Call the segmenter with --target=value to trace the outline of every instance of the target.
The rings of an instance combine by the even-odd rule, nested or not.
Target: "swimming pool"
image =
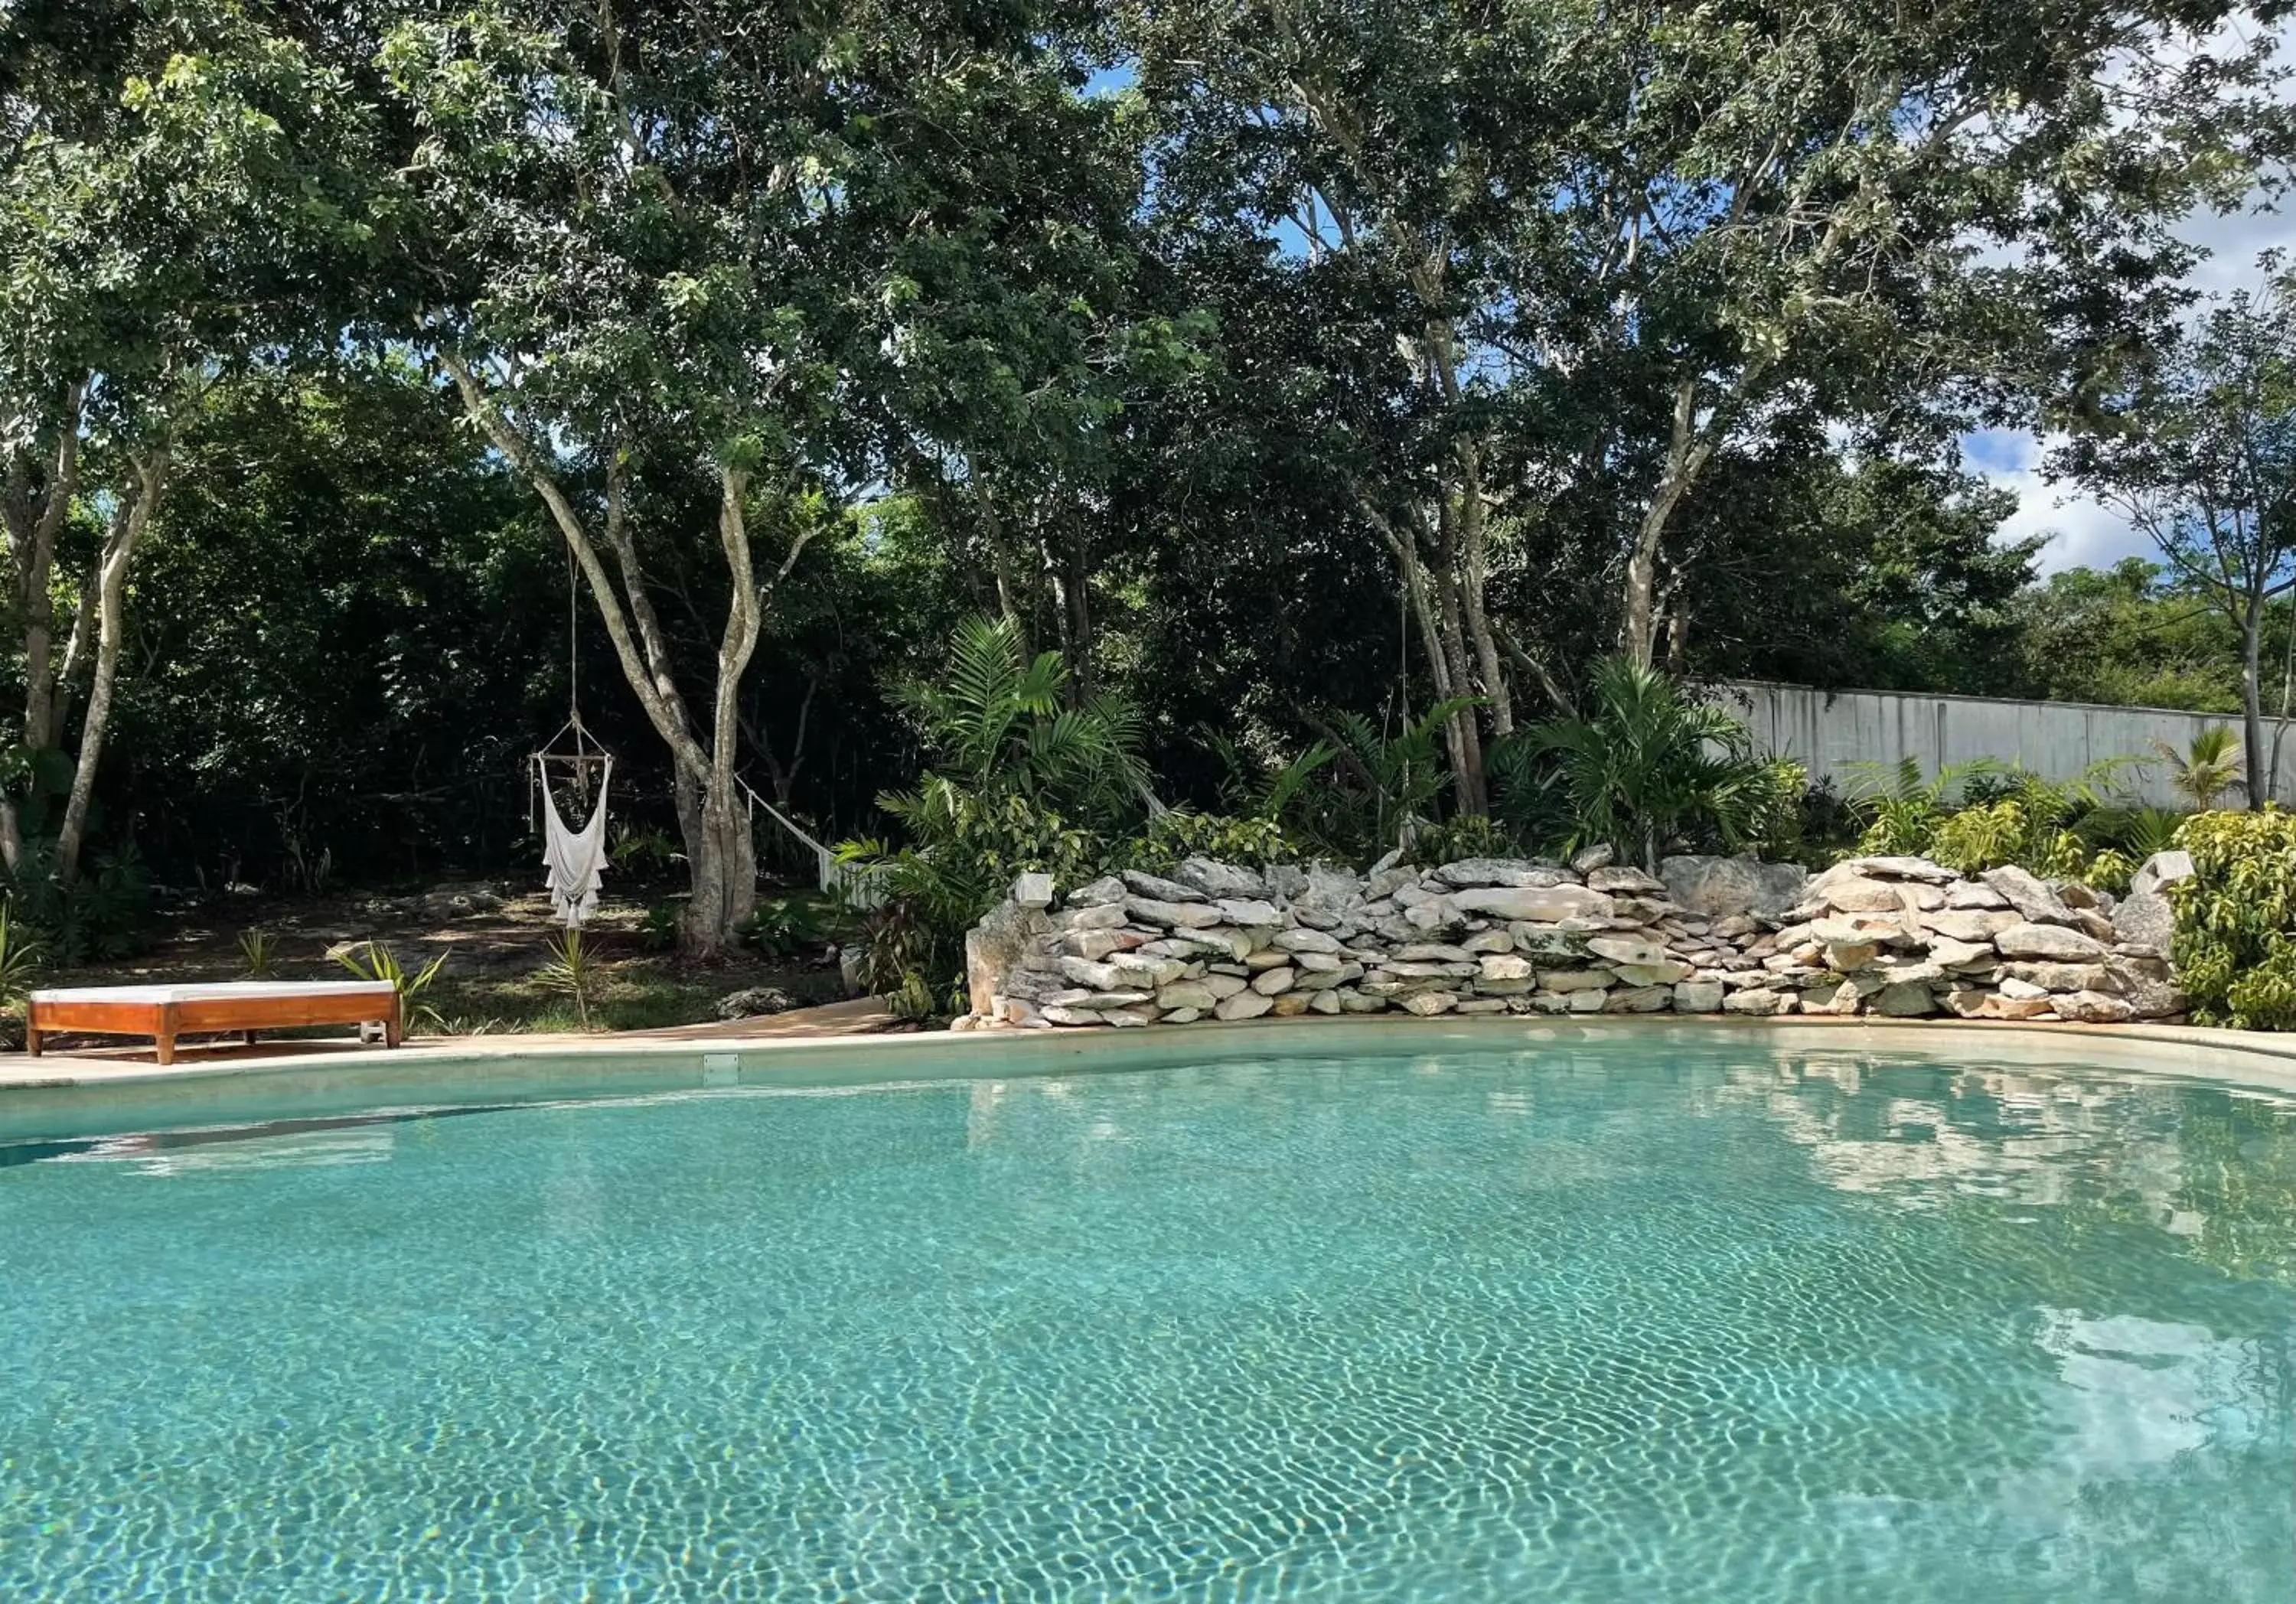
[[[816,1092],[731,1089],[324,1121],[177,1138],[0,1146],[0,1596],[13,1600],[951,1599],[2272,1600],[2296,1597],[2296,1104],[2227,1089],[1808,1052],[1795,1056],[1633,1043],[1221,1064]]]

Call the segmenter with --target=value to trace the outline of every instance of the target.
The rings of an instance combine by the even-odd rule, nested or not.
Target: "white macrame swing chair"
[[[569,668],[570,715],[565,725],[530,757],[536,818],[544,839],[544,864],[553,911],[569,929],[579,929],[594,912],[607,855],[607,798],[614,762],[611,753],[587,732],[581,716],[578,695],[578,608],[572,555],[569,552]],[[571,800],[578,819],[586,811],[588,819],[578,828],[568,824],[561,813],[553,782]]]

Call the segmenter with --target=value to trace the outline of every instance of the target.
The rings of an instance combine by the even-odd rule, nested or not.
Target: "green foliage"
[[[1300,847],[1274,817],[1206,814],[1185,809],[1171,809],[1155,814],[1139,836],[1112,844],[1099,866],[1105,868],[1136,868],[1152,872],[1167,872],[1183,860],[1196,855],[1238,864],[1262,864],[1298,860],[1303,854]]]
[[[2278,1031],[2296,1029],[2296,816],[2268,806],[2257,812],[2202,814],[2186,820],[2176,837],[2177,846],[2193,855],[2194,874],[2169,888],[2177,918],[2172,954],[2180,985],[2187,994],[2195,1022],[2234,1028]]]
[[[627,873],[661,873],[668,869],[683,856],[670,833],[655,825],[626,824],[618,831],[610,848],[610,858],[616,868]]]
[[[829,936],[819,900],[808,897],[785,896],[762,899],[739,931],[742,942],[767,956],[784,959],[820,947]]]
[[[651,904],[646,910],[636,933],[640,946],[649,952],[667,952],[676,945],[684,911],[684,898],[674,898]]]
[[[12,1007],[23,1002],[32,985],[45,966],[49,953],[40,936],[12,920],[5,907],[0,907],[0,1007]]]
[[[1337,710],[1324,721],[1324,740],[1284,771],[1291,814],[1298,835],[1341,858],[1366,862],[1383,855],[1439,813],[1439,800],[1452,784],[1443,732],[1453,717],[1477,706],[1475,699],[1461,698],[1438,703],[1416,718],[1378,724],[1357,710]]]
[[[1412,834],[1405,851],[1405,860],[1417,865],[1431,866],[1468,858],[1510,855],[1515,849],[1511,834],[1502,823],[1485,814],[1464,814],[1426,824]]]
[[[68,886],[52,871],[51,842],[28,842],[18,872],[0,887],[0,899],[20,925],[38,932],[58,963],[66,966],[128,957],[143,949],[150,911],[150,887],[140,857],[131,847],[97,855],[86,872]]]
[[[372,940],[335,954],[335,962],[359,979],[390,983],[398,994],[406,1024],[410,1032],[426,1027],[436,1029],[442,1021],[436,1008],[422,1000],[447,968],[447,954],[442,953],[417,971],[407,972],[393,951],[378,941]]]
[[[591,1027],[590,1004],[597,980],[595,958],[586,944],[583,932],[578,927],[569,927],[547,943],[548,960],[537,972],[537,982],[546,991],[567,996],[574,1002],[580,1028],[586,1033]]]
[[[2226,794],[2246,788],[2240,732],[2228,724],[2203,725],[2182,753],[2168,741],[2155,740],[2153,749],[2169,767],[2171,787],[2198,812],[2213,812]]]
[[[273,937],[267,933],[260,930],[249,930],[239,935],[238,944],[242,957],[242,975],[247,979],[266,979],[274,977]]]
[[[1591,686],[1592,712],[1584,716],[1557,716],[1533,727],[1527,738],[1530,749],[1553,766],[1554,782],[1571,813],[1566,848],[1603,842],[1653,872],[1667,846],[1677,836],[1710,836],[1732,851],[1752,844],[1790,801],[1792,776],[1756,754],[1747,725],[1719,706],[1697,699],[1666,674],[1615,656],[1596,666]]]
[[[2136,864],[2126,845],[2160,828],[2157,815],[2127,807],[2120,782],[2136,760],[2118,757],[2100,762],[2072,782],[2051,782],[2015,765],[1988,758],[1946,766],[1925,781],[1911,758],[1895,766],[1867,765],[1853,785],[1853,806],[1865,823],[1857,848],[1860,853],[1923,856],[1968,874],[2013,863],[2044,879],[2080,880],[2104,890],[2124,888]]]

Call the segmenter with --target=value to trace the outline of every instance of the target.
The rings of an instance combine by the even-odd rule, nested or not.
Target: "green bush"
[[[2108,759],[2073,782],[2054,782],[2020,767],[1990,759],[1948,766],[1925,782],[1911,759],[1895,767],[1870,765],[1856,784],[1853,806],[1866,823],[1857,847],[1861,854],[1919,855],[1968,874],[2013,864],[2045,879],[2079,880],[2106,890],[2121,890],[2138,860],[2129,847],[2160,833],[2160,814],[2123,806],[2118,782],[2129,760]]]
[[[2218,812],[2194,815],[2177,831],[2177,845],[2192,855],[2195,874],[2169,889],[2177,915],[2172,956],[2195,1022],[2234,1028],[2278,1031],[2296,1028],[2296,816],[2268,806],[2260,812]]]
[[[1279,822],[1271,817],[1241,817],[1174,808],[1154,815],[1140,836],[1113,845],[1103,859],[1101,868],[1133,868],[1165,873],[1186,857],[1201,855],[1228,863],[1261,864],[1295,860],[1305,855]]]
[[[819,903],[806,897],[762,898],[740,930],[740,940],[768,957],[786,959],[824,945],[828,936]]]

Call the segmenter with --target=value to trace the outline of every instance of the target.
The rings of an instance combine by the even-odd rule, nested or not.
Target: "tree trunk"
[[[680,769],[674,786],[682,838],[688,859],[690,896],[679,931],[682,949],[697,957],[716,957],[735,940],[740,928],[753,913],[757,901],[757,871],[750,821],[730,781],[721,788],[707,776],[694,776]]]
[[[755,577],[745,523],[746,470],[722,468],[718,530],[730,578],[728,617],[719,642],[706,747],[675,680],[666,638],[646,591],[639,554],[624,520],[627,463],[610,442],[606,455],[606,505],[602,534],[621,575],[624,594],[619,594],[582,515],[557,480],[552,454],[537,449],[503,415],[464,361],[443,349],[438,358],[455,381],[467,413],[537,492],[582,571],[628,684],[672,757],[674,789],[688,854],[692,896],[680,929],[681,949],[695,957],[715,957],[730,944],[756,905],[755,860],[735,773],[742,683],[762,631],[764,591]],[[810,527],[794,541],[770,583],[786,577],[810,540]]]
[[[2260,691],[2261,596],[2251,595],[2243,616],[2243,706],[2244,762],[2247,780],[2246,793],[2250,808],[2260,808],[2269,798],[2272,778],[2263,734]]]
[[[135,483],[121,495],[93,584],[97,592],[94,674],[83,718],[76,764],[55,850],[54,872],[59,881],[67,887],[76,882],[96,774],[104,744],[124,635],[124,591],[134,553],[154,512],[164,485],[168,450],[160,446],[134,457]]]

